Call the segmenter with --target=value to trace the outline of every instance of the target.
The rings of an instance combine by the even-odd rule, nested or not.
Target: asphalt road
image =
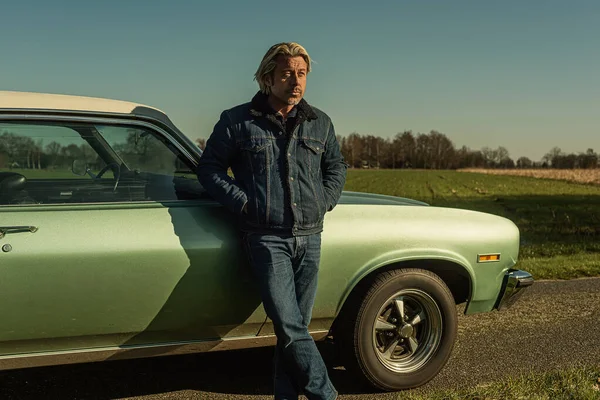
[[[449,363],[436,378],[418,391],[425,391],[437,388],[460,388],[485,383],[502,377],[532,370],[558,369],[575,364],[600,365],[600,278],[566,281],[553,281],[537,282],[510,310],[460,317],[458,340]],[[0,399],[134,399],[138,400],[183,399],[223,400],[228,399],[271,399],[270,364],[271,348],[232,352],[193,355],[28,369],[0,372]],[[330,372],[333,382],[341,393],[340,400],[398,399],[403,397],[396,393],[378,393],[360,388],[346,371],[336,366],[329,345],[323,345],[321,349],[332,368]]]

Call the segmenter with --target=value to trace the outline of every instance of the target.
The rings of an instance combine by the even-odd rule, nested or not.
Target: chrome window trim
[[[125,115],[112,115],[102,116],[80,115],[42,114],[29,112],[19,113],[4,113],[0,111],[0,122],[9,121],[17,121],[21,123],[27,123],[27,121],[58,122],[76,122],[109,125],[107,124],[117,125],[138,126],[153,130],[164,137],[196,167],[198,164],[197,158],[195,157],[173,137],[173,133],[152,122],[142,121],[133,116]],[[148,201],[125,202],[127,201],[116,202],[94,203],[72,203],[50,204],[31,204],[27,206],[33,209],[40,207],[48,207],[59,208],[67,206],[82,205],[86,205],[91,204],[96,206],[122,204],[145,203],[164,203],[165,201]],[[23,205],[0,205],[0,209],[7,209],[11,207],[23,207]],[[169,202],[188,202],[191,200],[169,200]]]
[[[51,109],[33,108],[0,108],[0,117],[3,115],[21,115],[25,114],[30,115],[40,115],[55,116],[59,115],[66,116],[77,116],[124,119],[149,121],[156,125],[163,126],[175,133],[175,136],[189,147],[198,156],[202,155],[202,150],[188,137],[182,132],[175,125],[164,112],[150,109],[155,116],[150,115],[146,113],[135,112],[135,109],[130,113],[108,112],[102,111],[84,110]]]
[[[47,114],[26,113],[10,114],[0,113],[0,121],[10,120],[31,121],[79,122],[88,123],[122,125],[134,125],[144,127],[158,132],[164,137],[180,151],[197,167],[197,159],[173,137],[173,132],[169,132],[156,124],[123,115],[122,117],[112,116],[82,116]]]

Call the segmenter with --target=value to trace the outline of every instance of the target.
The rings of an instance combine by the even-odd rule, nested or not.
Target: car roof
[[[68,95],[11,91],[0,91],[0,110],[36,110],[43,111],[53,110],[98,113],[107,113],[132,114],[161,119],[167,119],[165,113],[160,110],[153,107],[131,102],[101,98]]]
[[[23,112],[48,112],[96,114],[124,117],[148,119],[157,121],[166,126],[182,140],[188,144],[189,149],[201,153],[198,146],[193,143],[189,138],[178,129],[164,112],[156,108],[138,103],[102,98],[57,94],[11,91],[0,91],[0,113]]]

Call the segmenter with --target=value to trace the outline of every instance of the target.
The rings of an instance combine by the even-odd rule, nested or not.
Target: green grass
[[[451,171],[373,170],[349,170],[345,190],[379,193],[421,200],[435,206],[461,208],[491,213],[505,217],[515,222],[521,231],[520,267],[533,273],[537,279],[564,279],[600,275],[600,197],[600,186],[573,183],[569,182],[525,177],[492,175]]]
[[[443,390],[424,393],[415,392],[399,393],[397,400],[494,400],[517,399],[556,400],[585,400],[600,399],[600,366],[596,367],[574,367],[563,370],[543,373],[531,373],[509,378],[493,383],[478,386],[474,388],[462,390]]]
[[[81,176],[76,175],[70,170],[65,170],[25,169],[16,169],[0,168],[0,172],[13,172],[18,173],[24,175],[28,179],[81,179]]]
[[[518,267],[529,272],[537,279],[571,279],[585,277],[594,277],[600,275],[600,257],[594,253],[581,253],[567,256],[557,255],[559,256],[538,258],[534,257],[530,258],[526,258],[519,261]]]

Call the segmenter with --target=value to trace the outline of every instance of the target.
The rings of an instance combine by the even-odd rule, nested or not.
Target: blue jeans
[[[250,263],[258,283],[265,311],[273,323],[277,341],[274,359],[274,391],[276,400],[284,400],[297,399],[301,391],[310,400],[330,400],[337,398],[337,393],[329,378],[325,364],[308,330],[315,298],[321,246],[321,233],[304,236],[290,236],[266,235],[255,233],[244,233],[244,242]]]

